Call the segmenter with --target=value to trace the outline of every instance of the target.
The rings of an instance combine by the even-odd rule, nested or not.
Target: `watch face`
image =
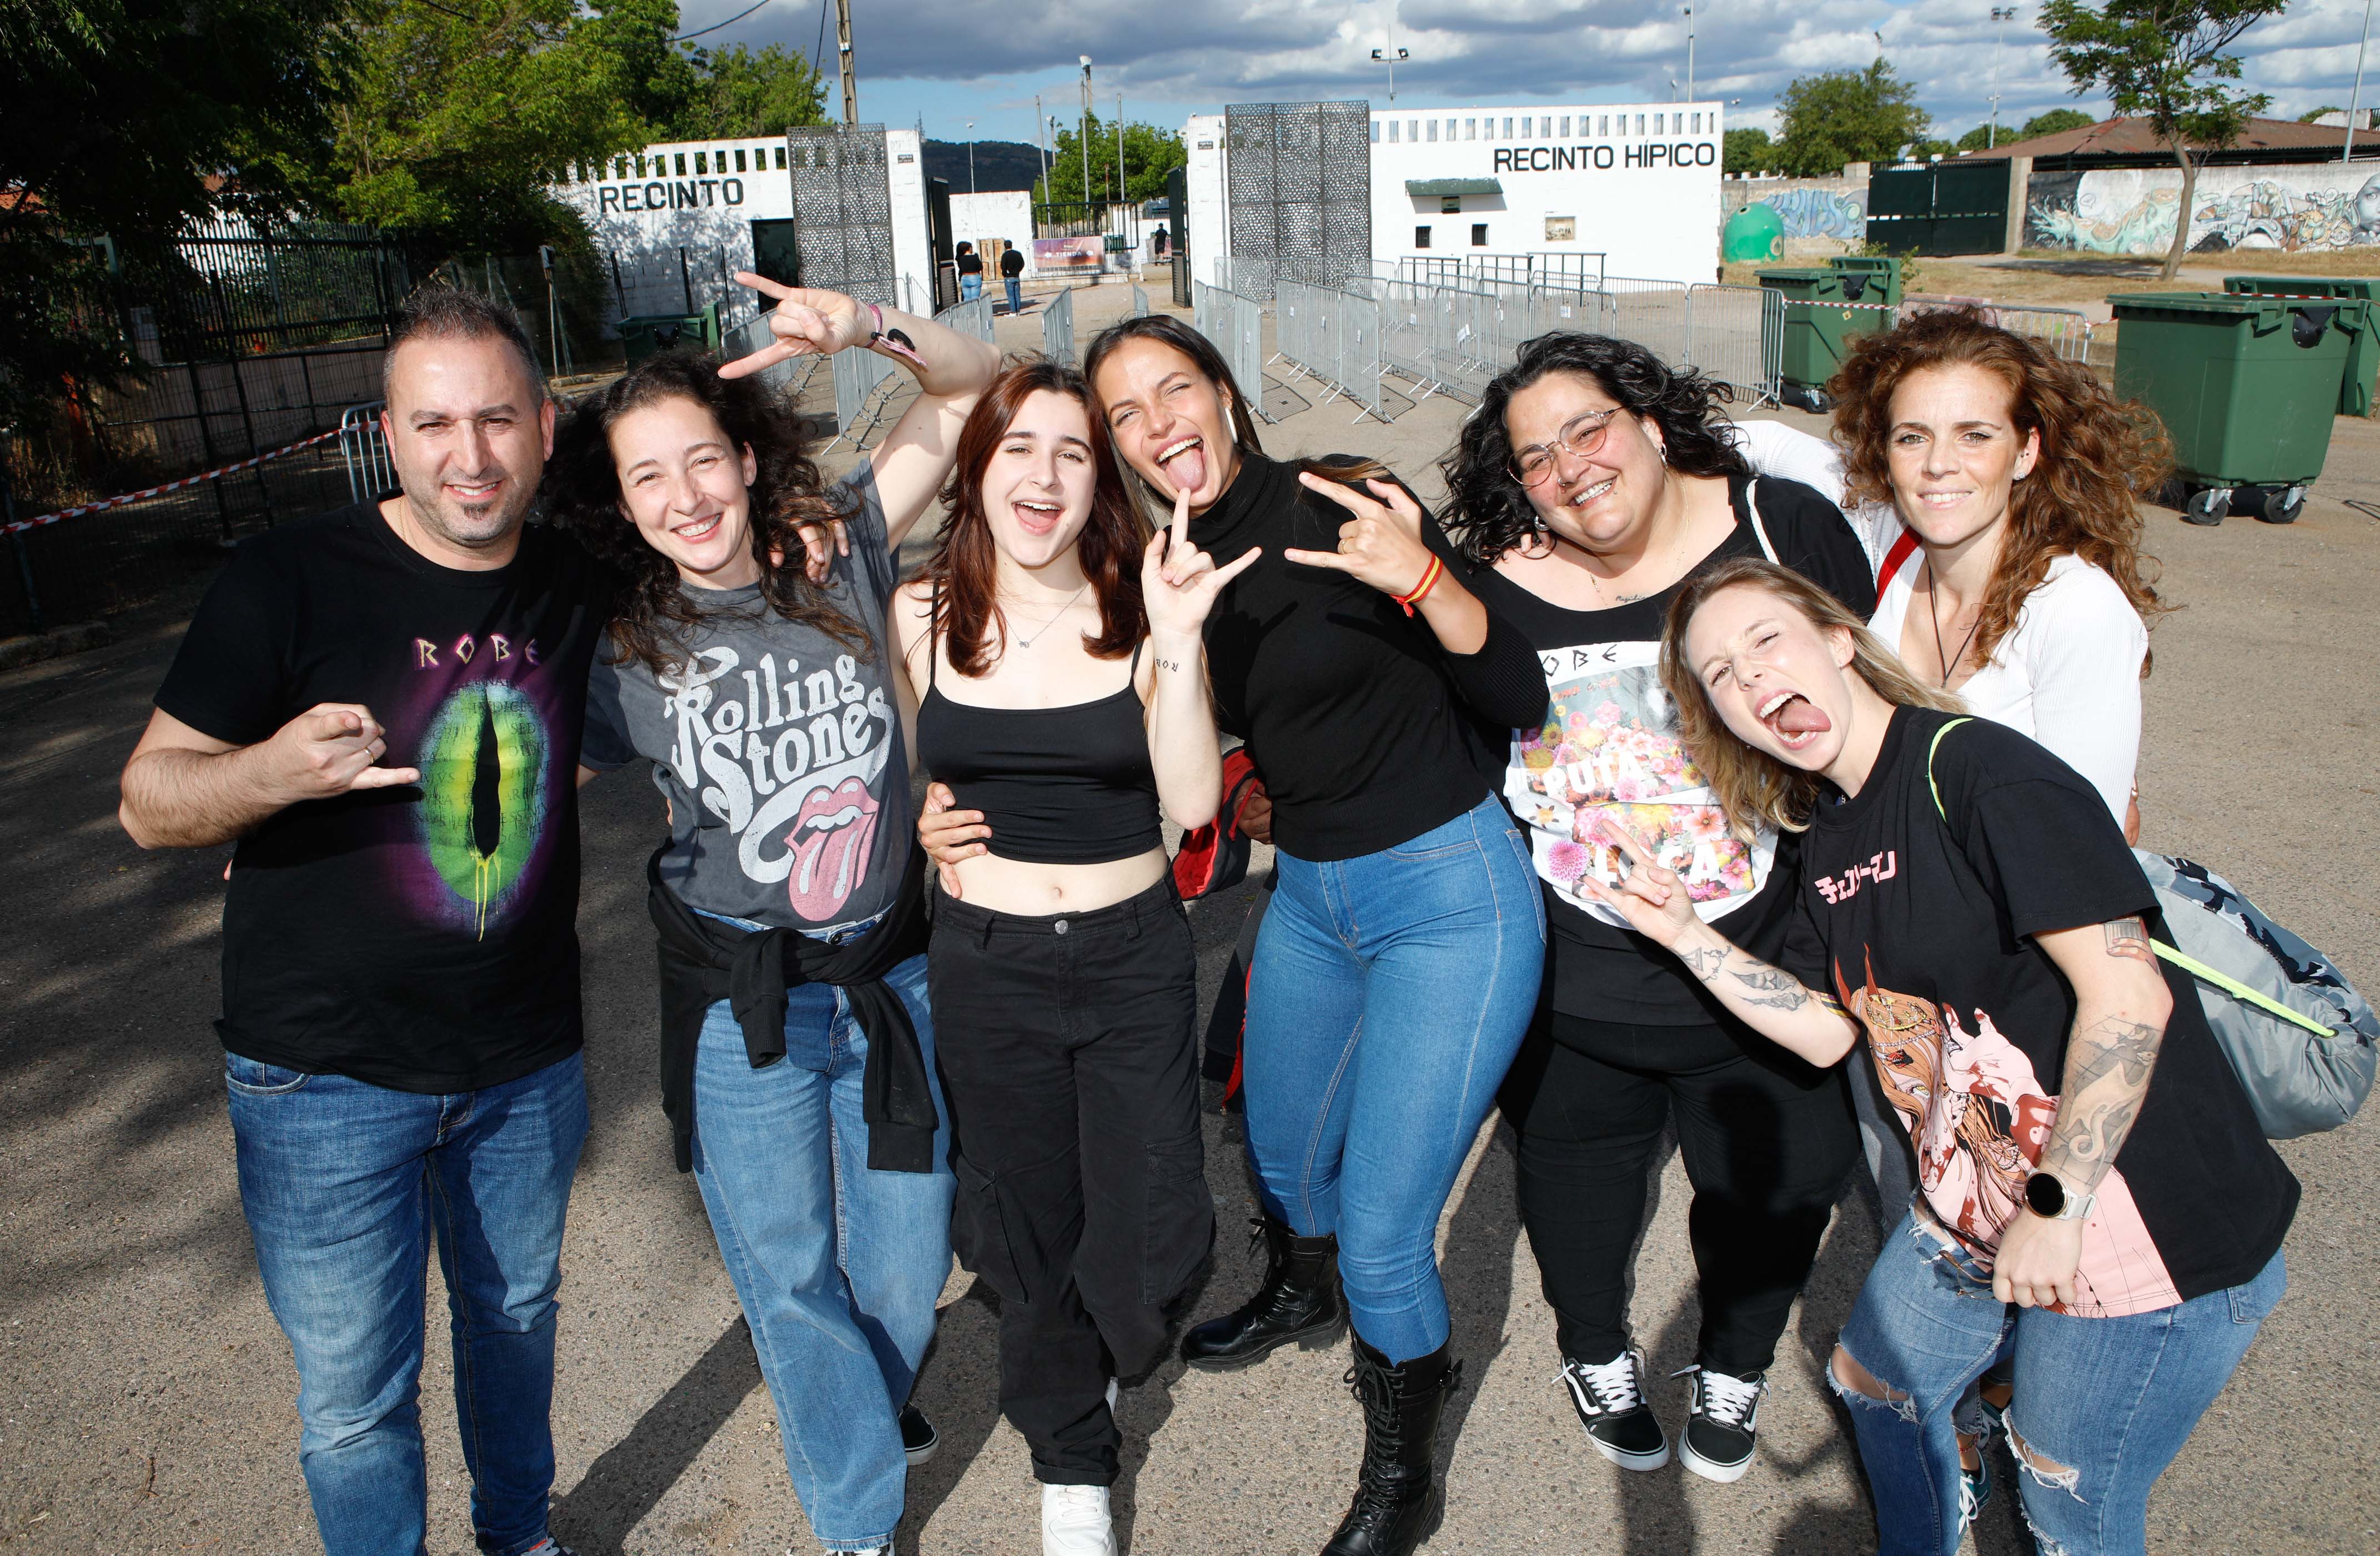
[[[2037,1172],[2027,1179],[2024,1193],[2029,1209],[2041,1217],[2055,1219],[2064,1210],[2066,1197],[2061,1181],[2052,1173]]]

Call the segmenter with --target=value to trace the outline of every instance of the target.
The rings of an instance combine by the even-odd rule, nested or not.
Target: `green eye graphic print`
[[[513,686],[489,680],[458,688],[440,710],[422,746],[420,821],[430,860],[450,896],[445,906],[482,940],[492,920],[501,921],[530,864],[542,835],[548,803],[548,738],[541,718],[530,700]]]

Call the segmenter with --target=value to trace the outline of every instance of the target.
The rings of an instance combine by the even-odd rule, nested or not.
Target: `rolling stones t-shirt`
[[[271,530],[243,544],[203,600],[155,700],[161,710],[203,734],[239,747],[259,743],[321,702],[362,704],[387,731],[383,767],[419,769],[419,785],[359,791],[285,808],[238,841],[225,898],[222,1039],[228,1050],[261,1062],[415,1092],[462,1092],[504,1083],[567,1057],[580,1043],[576,783],[586,674],[610,601],[608,576],[570,539],[532,524],[508,565],[478,572],[435,565],[401,540],[371,503]]]
[[[1819,807],[1804,842],[1803,900],[1822,951],[1790,954],[1787,964],[1813,988],[1831,991],[1863,1027],[1886,1097],[1914,1140],[1924,1212],[1988,1262],[2057,1121],[2075,1001],[2069,985],[2031,936],[2140,916],[2164,939],[2155,896],[2096,790],[2071,769],[2020,733],[1973,718],[1935,737],[1954,716],[1905,707],[1895,713],[1872,774],[1858,796]],[[2252,1279],[2277,1250],[2297,1206],[2298,1185],[2268,1143],[2207,1025],[2192,979],[2159,961],[2175,1003],[2143,1103],[2085,1222],[2074,1315],[2097,1318],[2153,1311]]]
[[[640,757],[651,760],[653,782],[669,801],[672,832],[661,862],[662,879],[693,908],[718,915],[815,933],[875,917],[895,897],[913,828],[905,742],[889,670],[896,662],[885,639],[887,607],[898,580],[870,466],[863,461],[834,495],[860,499],[847,527],[851,555],[836,557],[825,599],[865,634],[865,648],[771,613],[759,588],[694,591],[705,615],[685,666],[658,676],[640,663],[612,663],[610,647],[597,655],[588,686],[585,765],[605,771]]]
[[[1594,1020],[1673,1027],[1714,1022],[1720,1009],[1675,959],[1633,931],[1587,893],[1588,878],[1615,887],[1624,873],[1621,856],[1594,825],[1598,813],[1614,816],[1683,880],[1705,920],[1725,920],[1725,932],[1755,955],[1776,960],[1792,907],[1792,840],[1764,827],[1745,835],[1734,831],[1681,744],[1672,708],[1657,674],[1663,623],[1679,585],[1639,601],[1599,611],[1575,611],[1549,603],[1499,573],[1483,569],[1464,580],[1495,612],[1526,634],[1545,668],[1551,701],[1542,727],[1512,732],[1502,783],[1503,798],[1528,837],[1548,906],[1553,1008]],[[1729,557],[1767,555],[1830,590],[1864,620],[1873,608],[1872,573],[1857,538],[1835,505],[1799,482],[1731,477],[1730,498],[1738,526],[1694,571]]]

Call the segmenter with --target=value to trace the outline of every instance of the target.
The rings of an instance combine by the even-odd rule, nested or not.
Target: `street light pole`
[[[1388,47],[1371,50],[1371,58],[1376,62],[1386,62],[1388,68],[1389,101],[1392,105],[1396,96],[1394,83],[1394,64],[1410,56],[1410,51],[1394,46],[1397,0],[1390,0],[1390,14],[1388,25]]]
[[[1686,91],[1688,101],[1694,99],[1694,79],[1695,37],[1694,24],[1694,8],[1690,6],[1682,7],[1688,29],[1689,58]]]
[[[969,135],[968,152],[970,177],[970,194],[978,193],[975,164],[975,140],[972,133],[975,127],[975,121],[965,121],[965,128]]]
[[[2001,100],[1998,81],[2006,22],[2017,15],[2017,6],[1994,6],[1989,16],[1998,24],[1992,77],[1991,114],[1987,137],[1987,149],[1996,148],[1998,115]]]
[[[1081,156],[1083,199],[1087,209],[1091,200],[1087,158],[1089,127],[1094,112],[1093,91],[1090,55],[1078,56],[1082,76],[1082,128],[1078,138]]]
[[[2358,61],[2343,149],[2343,161],[2351,161],[2353,141],[2357,117],[2361,111],[2360,95],[2373,14],[2373,0],[2367,0],[2362,35],[2359,45]]]

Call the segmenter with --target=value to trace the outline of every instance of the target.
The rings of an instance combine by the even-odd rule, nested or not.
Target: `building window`
[[[1646,132],[1645,126],[1645,115],[1640,113],[1634,115],[1635,127],[1635,134],[1640,137],[1644,136]]]
[[[1460,196],[1441,196],[1441,213],[1459,214],[1462,210],[1462,200]]]
[[[1514,120],[1510,116],[1505,116],[1502,121],[1502,137],[1508,140],[1513,138],[1513,129]]]
[[[774,167],[779,170],[784,170],[787,166],[787,153],[785,146],[780,145],[774,149]]]
[[[747,153],[745,150],[739,148],[735,151],[734,155],[735,170],[739,173],[747,171]]]
[[[1427,140],[1434,144],[1438,140],[1439,123],[1434,119],[1427,122]]]
[[[687,174],[686,158],[686,152],[674,153],[676,176],[683,176]]]
[[[1574,216],[1560,216],[1548,215],[1545,219],[1545,237],[1548,242],[1573,242],[1576,237],[1576,222]]]
[[[1466,141],[1477,139],[1477,122],[1475,118],[1467,118],[1463,121],[1463,138]]]
[[[1415,231],[1415,248],[1426,249],[1430,247],[1431,228],[1427,225],[1417,225]]]
[[[1533,119],[1525,116],[1521,119],[1520,137],[1524,140],[1532,138],[1533,132]]]
[[[1692,128],[1694,133],[1701,133],[1703,129],[1703,115],[1698,112],[1692,115]]]
[[[1488,225],[1485,223],[1475,223],[1471,227],[1471,242],[1474,247],[1487,247],[1488,240]]]
[[[1610,133],[1610,115],[1599,115],[1599,136],[1608,137]]]
[[[695,166],[695,172],[698,176],[706,174],[709,170],[706,164],[706,153],[699,151],[694,153]]]
[[[1419,143],[1421,140],[1419,121],[1408,121],[1406,127],[1406,138],[1409,142]]]
[[[1560,117],[1560,138],[1568,139],[1571,135],[1571,118],[1567,115]]]
[[[1379,121],[1374,120],[1370,126],[1370,136],[1372,143],[1377,144],[1380,143],[1382,140],[1381,128]]]
[[[1482,120],[1482,140],[1491,141],[1496,139],[1494,118],[1489,117]]]
[[[1392,120],[1389,126],[1389,140],[1391,144],[1400,143],[1401,140],[1400,126],[1398,122]]]
[[[1458,138],[1458,121],[1452,118],[1445,120],[1445,140],[1450,142],[1455,141]]]

